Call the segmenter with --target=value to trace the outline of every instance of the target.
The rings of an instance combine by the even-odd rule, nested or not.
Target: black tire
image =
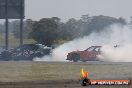
[[[78,54],[73,54],[72,60],[75,62],[78,62],[76,61],[80,60],[80,55]]]
[[[86,60],[82,60],[82,62],[86,62]]]

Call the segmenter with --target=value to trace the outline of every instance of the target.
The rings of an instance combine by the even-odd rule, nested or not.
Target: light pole
[[[9,46],[8,41],[8,4],[7,0],[5,0],[5,49],[8,50],[8,44]]]

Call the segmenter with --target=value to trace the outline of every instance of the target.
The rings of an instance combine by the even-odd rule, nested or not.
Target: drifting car
[[[99,55],[101,52],[101,47],[103,46],[92,46],[83,51],[75,51],[68,53],[66,61],[67,60],[76,62],[79,61],[84,61],[82,62],[89,61],[99,61],[98,57],[96,56]]]

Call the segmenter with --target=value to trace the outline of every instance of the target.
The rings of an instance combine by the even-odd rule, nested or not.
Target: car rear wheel
[[[86,60],[82,60],[82,62],[86,62]]]
[[[75,62],[78,62],[76,61],[80,60],[80,55],[76,54],[75,55],[74,53],[72,58],[74,59],[71,59]]]

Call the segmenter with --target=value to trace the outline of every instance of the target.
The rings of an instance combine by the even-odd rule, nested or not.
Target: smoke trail
[[[86,36],[82,38],[75,39],[72,41],[66,43],[60,46],[53,50],[51,56],[46,56],[42,58],[38,58],[34,60],[39,61],[66,61],[66,57],[69,52],[79,50],[84,50],[91,46],[95,45],[99,45],[104,47],[100,50],[102,50],[102,54],[100,55],[99,56],[100,59],[106,61],[132,61],[131,56],[132,58],[131,52],[132,54],[132,38],[131,40],[132,33],[132,29],[128,26],[123,26],[118,24],[114,24],[107,28],[105,28],[105,31],[100,32],[102,33],[93,33],[89,36]],[[119,45],[121,46],[117,48],[113,48],[114,45]]]
[[[106,61],[119,62],[132,62],[132,45],[123,45],[125,46],[120,46],[116,48],[109,46],[104,46],[102,49],[102,53],[103,54],[99,55],[99,57],[102,61]]]
[[[113,25],[110,27],[110,29],[112,32],[110,35],[110,42],[111,44],[113,40],[115,42],[120,45],[116,48],[115,48],[112,46],[111,46],[108,44],[102,47],[101,52],[102,50],[102,54],[100,55],[99,56],[100,59],[104,61],[108,61],[119,62],[132,62],[132,53],[131,55],[132,51],[132,38],[131,40],[132,32],[132,28],[129,26]]]

